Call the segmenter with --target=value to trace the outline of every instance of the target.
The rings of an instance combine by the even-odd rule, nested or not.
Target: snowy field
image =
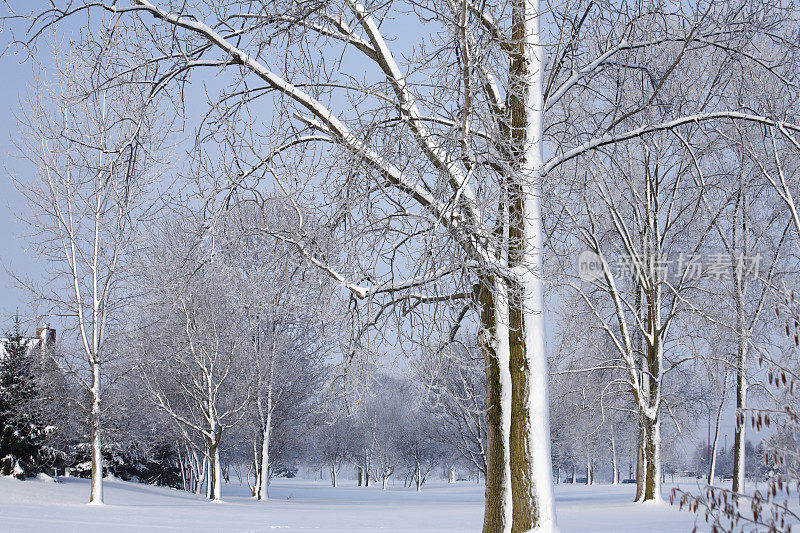
[[[469,483],[432,483],[421,493],[395,485],[384,492],[377,488],[358,488],[346,479],[344,485],[334,489],[325,482],[277,479],[272,484],[269,501],[258,502],[249,497],[248,489],[237,484],[224,486],[224,502],[214,503],[181,491],[113,480],[105,483],[106,506],[89,506],[85,504],[88,494],[88,479],[59,478],[60,484],[36,480],[22,481],[0,477],[0,529],[6,532],[33,531],[117,532],[122,531],[225,531],[256,532],[282,530],[304,532],[386,531],[391,532],[479,531],[482,523],[483,486]],[[635,485],[607,486],[560,485],[556,487],[558,517],[562,532],[658,532],[691,531],[695,521],[692,514],[679,511],[667,503],[642,505],[631,503]],[[666,485],[663,494],[668,495],[671,485]]]

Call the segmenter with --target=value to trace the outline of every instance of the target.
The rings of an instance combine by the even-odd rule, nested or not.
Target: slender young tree
[[[765,317],[772,292],[785,268],[781,266],[782,252],[789,237],[792,222],[787,213],[770,209],[771,201],[766,195],[757,174],[751,180],[746,177],[744,164],[743,168],[736,178],[733,187],[736,192],[731,201],[729,216],[720,219],[719,240],[722,244],[730,266],[729,283],[731,319],[727,320],[736,342],[735,354],[736,420],[748,409],[747,394],[751,383],[752,365],[750,353],[754,344],[764,338]],[[737,493],[745,491],[745,473],[746,425],[736,423],[734,433],[732,490]],[[766,214],[758,214],[762,209]]]
[[[106,352],[106,341],[125,296],[121,289],[125,261],[131,249],[138,222],[150,203],[150,186],[159,166],[155,157],[166,127],[154,135],[158,102],[153,98],[152,83],[156,74],[133,49],[122,50],[117,46],[131,37],[123,31],[114,33],[106,27],[98,36],[99,43],[71,42],[70,53],[56,52],[52,79],[35,85],[30,96],[28,110],[21,119],[24,135],[18,146],[21,155],[35,166],[35,176],[15,178],[15,184],[26,199],[31,212],[23,217],[30,227],[34,242],[52,276],[52,282],[40,296],[52,306],[48,311],[68,317],[76,331],[84,362],[73,374],[89,395],[88,415],[92,469],[90,503],[101,504],[103,499],[102,420],[103,365],[111,355]]]

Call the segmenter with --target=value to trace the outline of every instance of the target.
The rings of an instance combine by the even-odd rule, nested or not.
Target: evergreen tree
[[[1,340],[0,353],[0,475],[12,475],[21,478],[37,473],[40,467],[40,454],[44,433],[35,420],[33,405],[37,394],[34,356],[29,349],[28,340],[24,338],[21,332],[19,316],[15,316],[13,331]]]

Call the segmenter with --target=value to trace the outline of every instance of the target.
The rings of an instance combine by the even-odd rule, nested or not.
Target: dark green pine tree
[[[0,475],[14,475],[21,478],[36,474],[40,467],[40,451],[42,446],[43,430],[35,423],[34,406],[37,391],[34,358],[21,331],[19,316],[17,314],[12,332],[6,335],[0,348]]]

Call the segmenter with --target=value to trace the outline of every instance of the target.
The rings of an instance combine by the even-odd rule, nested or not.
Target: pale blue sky
[[[14,173],[24,178],[26,174],[32,172],[32,167],[19,158],[13,141],[18,134],[17,116],[27,91],[27,87],[32,78],[32,69],[30,64],[22,63],[23,55],[11,53],[0,58],[0,73],[2,80],[0,87],[0,156],[2,162],[0,184],[1,209],[0,222],[0,259],[3,267],[0,271],[0,331],[5,331],[10,325],[10,317],[18,307],[22,315],[26,315],[29,310],[25,295],[15,285],[13,279],[9,276],[8,269],[35,277],[41,273],[40,267],[35,257],[26,245],[27,241],[22,234],[26,231],[23,225],[16,216],[24,213],[24,201],[13,185],[11,177]]]

